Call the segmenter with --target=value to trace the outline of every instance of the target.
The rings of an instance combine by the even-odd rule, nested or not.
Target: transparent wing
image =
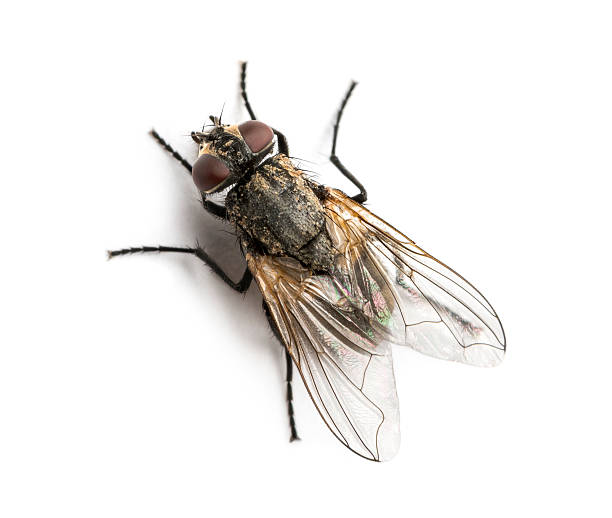
[[[378,303],[389,315],[385,317],[384,325],[379,323],[377,332],[391,342],[407,345],[430,356],[480,366],[495,366],[502,360],[505,352],[505,335],[500,321],[494,309],[480,292],[464,278],[420,248],[411,240],[339,191],[330,188],[326,208],[329,219],[329,229],[345,258],[354,263],[353,270],[361,274],[353,279],[354,289],[358,291],[366,278],[374,279],[381,290],[370,295],[370,307],[376,307],[375,297],[379,299]]]
[[[390,346],[373,327],[369,318],[355,308],[346,297],[346,285],[341,275],[313,275],[292,258],[261,256],[247,254],[248,266],[254,274],[284,344],[290,353],[311,397],[321,416],[334,434],[345,446],[367,459],[378,461],[388,460],[396,453],[399,446],[399,414]]]
[[[324,205],[328,221],[327,228],[337,252],[333,269],[327,274],[316,275],[292,258],[247,254],[247,261],[261,290],[282,340],[290,353],[319,412],[334,435],[346,446],[361,456],[373,460],[389,460],[399,448],[399,415],[390,343],[406,345],[431,356],[481,366],[494,366],[502,360],[505,349],[505,339],[503,329],[495,311],[478,290],[464,278],[420,248],[415,243],[340,191],[329,189]]]

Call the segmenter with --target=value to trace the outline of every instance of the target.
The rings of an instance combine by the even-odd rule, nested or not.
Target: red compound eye
[[[251,120],[243,123],[238,126],[238,128],[245,142],[253,153],[257,153],[263,150],[272,142],[274,135],[272,129],[264,123],[255,120]]]
[[[202,191],[208,191],[217,186],[229,176],[230,172],[227,166],[219,159],[211,155],[204,154],[197,159],[192,168],[192,175],[195,185]]]

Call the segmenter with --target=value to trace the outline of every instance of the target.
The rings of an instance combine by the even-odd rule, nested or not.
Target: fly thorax
[[[314,270],[328,270],[333,261],[332,245],[326,227],[326,220],[321,202],[305,180],[301,172],[294,167],[289,159],[283,155],[276,155],[259,166],[247,182],[238,185],[229,193],[225,201],[229,220],[271,255],[290,255]]]

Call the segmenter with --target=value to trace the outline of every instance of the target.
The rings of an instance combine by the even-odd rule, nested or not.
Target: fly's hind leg
[[[246,91],[246,74],[247,62],[241,62],[240,87],[240,92],[246,108],[252,120],[257,120],[257,119],[248,99]],[[278,148],[279,152],[287,156],[289,155],[288,143],[286,137],[279,131],[273,128],[272,129],[277,138]]]
[[[346,167],[344,166],[336,155],[336,147],[339,128],[341,118],[346,105],[357,83],[352,81],[338,111],[334,126],[332,148],[330,156],[330,160],[346,178],[347,178],[359,189],[360,193],[352,197],[353,200],[359,203],[364,203],[367,199],[367,193],[364,187]]]
[[[263,305],[263,309],[273,332],[283,348],[286,362],[286,393],[287,407],[290,429],[290,442],[300,439],[297,432],[294,415],[292,386],[293,370],[293,361],[288,351],[284,346],[278,329],[272,318],[268,307],[264,300]]]
[[[108,255],[109,259],[118,256],[139,253],[150,253],[155,252],[159,253],[166,252],[183,253],[190,254],[195,256],[206,264],[229,286],[240,293],[246,292],[250,285],[253,277],[248,267],[241,278],[238,282],[233,281],[211,257],[200,247],[191,247],[148,246],[142,247],[130,248],[108,251]]]

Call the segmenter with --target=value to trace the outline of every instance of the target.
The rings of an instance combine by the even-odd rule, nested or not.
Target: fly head
[[[254,120],[248,121],[238,125],[223,125],[217,117],[211,116],[214,127],[208,131],[192,132],[191,136],[199,146],[199,155],[192,168],[193,181],[200,190],[207,194],[220,191],[236,183],[245,175],[254,169],[272,149],[274,141],[274,134],[272,129],[264,123]]]

